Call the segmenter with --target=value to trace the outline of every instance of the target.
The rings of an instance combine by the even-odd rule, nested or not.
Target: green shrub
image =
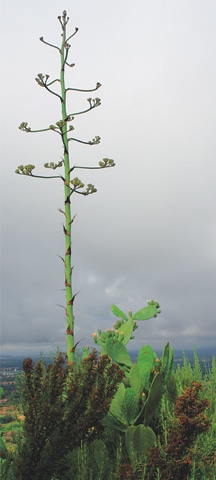
[[[0,424],[5,424],[13,421],[14,419],[14,417],[10,415],[1,415],[0,418]]]

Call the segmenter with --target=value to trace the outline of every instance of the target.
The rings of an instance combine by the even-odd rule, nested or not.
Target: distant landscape
[[[16,368],[20,370],[22,366],[23,359],[30,356],[35,363],[40,357],[40,354],[32,354],[26,355],[16,354],[18,355],[2,354],[0,353],[0,369],[12,367]],[[196,349],[199,359],[201,366],[206,367],[211,363],[212,357],[214,354],[216,357],[216,345],[215,347],[197,348]],[[194,353],[193,349],[187,350],[174,350],[174,365],[177,366],[178,364],[182,365],[184,356],[191,363],[189,364],[193,365],[194,359]],[[46,354],[43,354],[44,363],[50,363],[52,356],[55,356],[55,353]],[[130,350],[129,353],[134,363],[136,361],[138,350]],[[155,349],[159,357],[162,355],[162,350]]]

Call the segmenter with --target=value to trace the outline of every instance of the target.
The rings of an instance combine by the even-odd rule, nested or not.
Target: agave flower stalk
[[[71,178],[72,172],[76,169],[97,169],[113,167],[115,164],[113,160],[106,158],[99,162],[97,166],[81,166],[75,165],[71,166],[70,162],[69,147],[69,142],[75,141],[83,144],[94,145],[100,143],[100,137],[98,136],[89,141],[85,141],[69,136],[75,127],[71,124],[77,115],[86,113],[99,106],[101,102],[99,98],[87,98],[88,106],[84,110],[77,112],[72,112],[68,113],[67,106],[67,96],[71,91],[84,92],[93,92],[102,86],[98,81],[93,89],[66,88],[65,81],[65,69],[74,67],[74,63],[68,64],[68,56],[70,47],[69,40],[77,33],[78,29],[76,27],[73,34],[67,37],[67,25],[69,18],[64,10],[62,16],[58,17],[62,31],[62,37],[61,46],[59,47],[46,41],[41,36],[40,41],[46,45],[57,50],[60,55],[60,77],[50,81],[48,74],[39,73],[36,79],[39,86],[44,88],[60,100],[61,108],[61,119],[54,124],[42,129],[33,130],[29,127],[27,122],[22,122],[19,128],[27,133],[36,133],[40,132],[51,131],[59,135],[63,146],[63,158],[56,163],[52,162],[44,164],[44,167],[53,170],[63,167],[63,174],[48,176],[34,174],[35,165],[21,165],[16,169],[16,173],[36,178],[51,179],[59,179],[63,181],[64,187],[64,209],[58,209],[64,215],[65,221],[63,227],[65,239],[65,252],[64,257],[60,257],[64,263],[65,283],[65,304],[67,351],[68,361],[73,363],[74,357],[74,352],[76,347],[74,336],[74,312],[73,307],[75,295],[72,286],[72,258],[71,260],[72,248],[71,229],[75,216],[72,216],[71,205],[71,200],[72,194],[76,193],[86,196],[97,191],[93,184],[89,184],[85,187],[84,183],[77,177]],[[60,84],[60,93],[53,89],[53,84]]]

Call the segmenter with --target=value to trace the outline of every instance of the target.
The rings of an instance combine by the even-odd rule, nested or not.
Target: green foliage
[[[108,339],[106,343],[106,353],[111,357],[113,361],[120,365],[118,366],[126,367],[125,369],[126,371],[128,366],[130,369],[132,365],[132,361],[127,351],[125,346],[119,340],[113,339]]]
[[[160,313],[158,301],[151,300],[149,302],[148,300],[148,305],[140,310],[134,314],[131,313],[133,312],[129,312],[129,318],[133,318],[135,320],[147,320],[151,318],[156,317]],[[114,315],[126,321],[128,320],[128,318],[126,314],[115,305],[111,305],[111,309]]]
[[[170,480],[174,478],[179,479],[188,478],[191,472],[191,457],[193,450],[195,439],[203,432],[208,431],[210,424],[205,414],[206,410],[209,406],[208,400],[200,398],[200,393],[202,389],[201,383],[196,382],[192,382],[190,386],[184,389],[181,396],[177,397],[174,408],[175,420],[168,434],[168,442],[164,447],[158,446],[154,447],[149,453],[148,470],[148,479],[154,478],[156,471],[156,466],[159,470],[162,477]]]
[[[126,389],[123,382],[121,382],[115,395],[113,399],[112,400],[109,411],[105,418],[104,418],[102,422],[104,426],[124,432],[125,432],[128,426],[128,422],[127,415],[124,408],[125,398],[125,391]]]
[[[152,429],[141,424],[137,426],[130,426],[127,430],[125,436],[125,441],[128,454],[130,461],[132,465],[135,463],[144,461],[148,450],[153,447],[156,441],[156,437]]]
[[[132,361],[125,347],[125,346],[130,340],[134,338],[133,334],[134,330],[138,328],[135,320],[147,320],[153,317],[155,317],[160,313],[158,301],[150,300],[148,305],[137,312],[133,316],[132,312],[128,312],[128,318],[125,313],[115,305],[111,306],[112,313],[120,319],[113,325],[114,329],[107,329],[104,333],[99,329],[97,333],[93,334],[94,340],[97,345],[102,347],[100,352],[103,354],[108,354],[119,366],[124,372],[127,378],[129,376],[132,366]],[[164,369],[167,369],[167,361],[165,358],[165,354],[163,354]],[[149,347],[151,351],[150,360],[152,354],[155,360],[157,357],[153,350]],[[142,368],[142,360],[141,362],[142,351],[140,351],[140,368]],[[167,346],[166,354],[170,355],[170,347]],[[146,370],[147,362],[145,357],[144,367]],[[142,384],[141,388],[144,388]]]
[[[0,387],[0,398],[4,398],[5,394],[4,388],[1,386]]]
[[[112,429],[108,430],[110,438],[104,436],[103,441],[107,448],[109,459],[109,469],[107,465],[107,455],[105,454],[106,461],[103,466],[103,459],[101,455],[101,471],[108,471],[105,476],[97,476],[90,446],[85,449],[85,456],[81,458],[86,462],[85,475],[81,476],[81,466],[70,476],[64,478],[68,480],[75,478],[89,480],[106,478],[110,480],[135,480],[172,479],[180,480],[184,478],[190,480],[208,480],[216,478],[215,463],[216,439],[215,410],[216,398],[212,394],[216,387],[215,360],[213,359],[211,372],[202,376],[202,386],[197,382],[192,382],[177,395],[175,387],[176,381],[180,379],[180,366],[177,375],[173,370],[160,405],[161,429],[154,439],[154,446],[149,451],[141,437],[148,427],[141,425],[129,427],[121,449],[119,447],[119,436],[117,432],[114,434]],[[210,395],[206,401],[206,386]],[[137,434],[133,440],[133,434],[136,430]],[[182,379],[184,379],[184,366]]]
[[[64,467],[61,460],[70,451],[79,446],[81,442],[92,442],[100,432],[102,419],[108,410],[111,399],[123,374],[116,365],[112,364],[108,356],[98,357],[94,350],[85,358],[77,368],[75,364],[66,363],[66,357],[62,354],[58,354],[53,363],[45,367],[41,360],[34,365],[31,359],[25,359],[23,363],[22,394],[22,405],[25,418],[23,425],[23,430],[18,443],[18,448],[13,458],[12,471],[17,480],[49,480],[53,475],[62,474]]]
[[[213,358],[211,367],[203,373],[198,363],[193,368],[187,360],[187,366],[178,367],[176,371],[172,370],[171,375],[167,383],[158,408],[159,414],[153,422],[150,430],[154,432],[155,440],[153,449],[145,450],[145,444],[139,441],[136,445],[137,438],[142,438],[143,431],[147,428],[144,424],[132,425],[121,431],[118,426],[111,428],[98,426],[95,436],[89,432],[87,437],[81,440],[79,445],[74,447],[72,443],[57,461],[58,467],[53,475],[52,480],[104,480],[123,480],[127,479],[138,480],[169,479],[170,474],[177,480],[185,478],[189,480],[213,480],[216,476],[215,460],[216,442],[216,367],[215,358]],[[139,372],[137,363],[132,367],[130,380],[134,387],[119,383],[118,394],[114,398],[116,405],[116,423],[123,424],[126,414],[129,422],[136,415],[133,410],[134,406],[133,390],[139,391],[141,380],[135,381],[135,372]],[[7,467],[14,462],[15,456],[11,457],[8,451],[7,459],[2,459],[1,472],[3,480],[18,480],[12,475],[14,470]],[[139,361],[143,360],[145,349],[151,357],[151,347],[142,347],[142,354]],[[133,443],[133,436],[130,431],[141,431]],[[159,368],[163,363],[154,359],[153,366]],[[188,474],[176,471],[181,466],[189,471]],[[132,448],[126,445],[126,437],[131,439]],[[147,382],[151,385],[150,377],[156,378],[157,374],[151,373]],[[196,375],[201,378],[201,382],[196,382]],[[124,403],[126,390],[128,397]],[[144,372],[144,367],[141,371],[141,379]],[[144,445],[145,454],[143,454],[142,445]],[[78,365],[82,363],[81,359]]]
[[[105,478],[107,469],[109,466],[109,459],[108,452],[107,448],[105,444],[102,440],[96,439],[91,445],[90,449],[91,449],[92,456],[93,460],[96,465],[97,472],[95,472],[99,477],[104,478]]]
[[[89,445],[82,442],[81,445],[71,452],[68,453],[64,461],[67,467],[62,480],[70,480],[74,479],[79,480],[112,480],[116,477],[116,473],[119,467],[119,463],[117,463],[118,447],[117,448],[114,456],[110,457],[108,449],[104,441],[100,439],[96,439]],[[60,480],[60,478],[56,479]]]
[[[14,417],[10,415],[0,415],[0,424],[5,424],[13,421],[14,419]]]
[[[133,334],[134,330],[138,328],[136,322],[137,321],[147,320],[157,316],[160,313],[158,301],[150,300],[147,306],[143,308],[134,314],[132,312],[128,312],[128,316],[120,309],[115,305],[111,305],[111,310],[114,315],[120,319],[113,325],[114,329],[107,329],[106,332],[102,332],[99,328],[98,332],[93,335],[94,341],[97,345],[102,347],[102,353],[107,353],[107,342],[111,339],[126,345],[130,340],[134,338]],[[118,346],[115,348],[119,348]]]
[[[199,391],[198,397],[202,400],[207,400],[209,405],[204,412],[205,420],[209,422],[209,427],[207,431],[200,434],[196,433],[191,451],[191,472],[188,480],[208,480],[216,478],[216,464],[215,460],[216,444],[216,370],[215,356],[212,359],[212,364],[210,368],[204,372],[202,371],[196,350],[194,348],[194,366],[191,366],[185,356],[182,368],[180,364],[175,372],[173,372],[167,384],[167,390],[162,399],[160,410],[160,416],[158,428],[162,445],[167,446],[169,442],[169,436],[175,424],[176,413],[174,407],[178,397],[182,395],[186,388],[191,388],[191,385],[201,383],[202,387]],[[193,412],[195,416],[196,410],[195,405],[195,400]],[[199,414],[201,415],[201,408],[198,408]],[[201,417],[200,415],[198,422],[201,422]]]
[[[103,420],[103,425],[126,433],[128,426],[133,425],[143,424],[150,427],[157,412],[167,382],[172,372],[173,353],[172,349],[167,342],[164,348],[163,354],[161,360],[158,359],[156,354],[150,345],[141,347],[138,356],[137,364],[129,364],[125,365],[130,369],[126,372],[128,382],[123,380],[118,389],[111,403],[109,412]],[[113,360],[117,362],[122,368],[123,358],[119,349],[119,355],[111,355],[112,351],[107,350]],[[113,349],[116,354],[118,349],[115,350],[115,343]],[[125,348],[122,344],[124,355],[125,353]]]
[[[158,303],[154,301],[150,301],[149,303],[148,301],[148,306],[143,308],[134,314],[132,317],[135,320],[140,320],[138,321],[147,320],[152,318],[154,317],[155,319],[160,312]]]
[[[158,406],[159,416],[152,420],[152,427],[156,435],[155,447],[140,459],[139,448],[135,446],[131,449],[127,445],[128,460],[123,456],[118,478],[142,479],[151,480],[155,478],[166,479],[174,477],[179,480],[186,477],[188,471],[188,480],[208,480],[215,478],[216,424],[216,376],[215,359],[213,358],[211,371],[204,374],[198,364],[198,358],[195,351],[196,363],[194,369],[187,361],[187,377],[184,366],[178,368],[176,372],[171,368],[173,357],[173,351],[168,352],[166,344],[163,352],[164,358],[157,362],[159,368],[163,368],[162,375],[166,376],[166,386]],[[138,391],[143,378],[137,363],[131,369],[130,381],[134,388]],[[127,432],[133,431],[136,425],[132,425],[122,429],[126,437],[133,438],[132,434]],[[143,359],[145,348],[149,353],[146,358],[151,358],[151,349],[142,346],[140,360]],[[121,396],[118,397],[118,401],[124,403],[125,394],[126,387],[124,391],[120,384]],[[111,403],[111,407],[106,419],[108,418],[117,398],[117,393]],[[118,417],[121,421],[122,411],[118,405]],[[202,379],[202,385],[194,380],[196,376]],[[159,377],[157,373],[154,377],[155,386]],[[113,423],[113,429],[119,429],[118,425]],[[144,424],[138,424],[143,430]],[[151,414],[150,401],[149,403],[149,413]],[[179,422],[182,427],[179,432]],[[187,385],[185,389],[185,380]],[[167,374],[169,371],[169,379]]]
[[[112,305],[111,308],[112,313],[116,316],[122,319],[127,321],[128,319],[128,318],[124,312],[115,305]],[[120,324],[121,326],[121,323]]]
[[[156,413],[164,391],[164,374],[159,372],[154,377],[151,384],[148,395],[147,400],[145,404],[144,417],[144,425],[148,426],[152,424],[152,420],[154,417]]]
[[[172,345],[171,347],[168,342],[167,342],[164,347],[161,360],[161,367],[160,371],[165,374],[165,384],[167,383],[171,375],[173,366],[173,361],[174,357]]]
[[[183,366],[178,365],[177,369],[176,370],[176,381],[178,392],[180,395],[185,385],[186,386],[188,386],[193,381],[199,381],[199,382],[204,380],[206,375],[203,378],[203,373],[200,364],[196,349],[195,347],[194,350],[194,365],[193,367],[187,359],[185,354],[184,353],[183,360]]]
[[[0,435],[0,458],[6,459],[7,457],[8,450],[3,438]]]

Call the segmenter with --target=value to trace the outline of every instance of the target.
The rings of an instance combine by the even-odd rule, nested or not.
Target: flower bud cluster
[[[89,102],[90,106],[90,108],[94,108],[101,105],[101,99],[99,98],[91,99],[93,98],[88,98],[87,101]]]
[[[19,127],[19,129],[28,133],[31,132],[31,128],[29,126],[28,128],[28,123],[26,122],[22,122]]]
[[[83,187],[85,186],[83,182],[77,177],[73,178],[70,182],[74,187],[74,189],[84,188]]]
[[[108,329],[104,332],[100,332],[102,331],[99,329],[98,329],[97,333],[94,333],[93,336],[95,343],[99,345],[99,346],[106,345],[108,339],[114,339],[122,342],[124,338],[124,333],[120,331],[112,329]]]
[[[95,136],[92,140],[88,142],[90,145],[95,145],[100,143],[101,138],[99,136]]]
[[[48,163],[44,163],[44,167],[46,168],[50,168],[54,170],[59,167],[63,167],[62,166],[64,162],[62,159],[61,161],[60,161],[57,163],[52,162]]]
[[[35,79],[39,86],[44,87],[47,85],[47,82],[50,76],[47,74],[43,75],[42,73],[39,73],[37,77]]]
[[[96,193],[97,191],[97,190],[94,186],[93,184],[88,184],[86,188],[86,192],[84,192],[86,196],[87,195],[92,194],[92,193]]]
[[[34,168],[35,170],[35,166],[31,164],[27,165],[24,165],[26,166],[22,165],[18,166],[16,170],[15,169],[15,173],[25,175],[32,175],[32,172]]]
[[[107,158],[103,158],[103,160],[98,162],[99,166],[102,168],[112,167],[116,165],[115,164],[114,160]]]

